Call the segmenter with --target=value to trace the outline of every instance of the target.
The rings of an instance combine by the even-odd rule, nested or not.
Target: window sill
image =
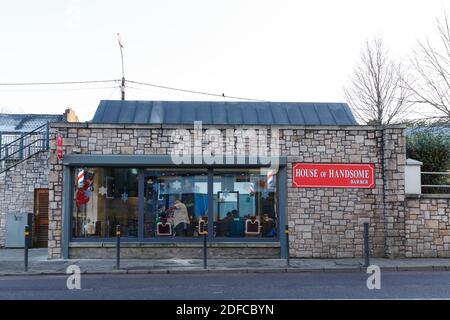
[[[134,242],[121,242],[121,247],[128,248],[132,248],[136,247],[140,248],[144,247],[153,248],[165,248],[169,247],[186,248],[190,248],[194,247],[196,248],[203,247],[203,243],[176,243]],[[261,247],[265,248],[270,247],[279,248],[281,243],[272,241],[268,242],[260,242],[212,242],[208,243],[208,247],[221,247],[254,248]],[[116,244],[113,242],[70,242],[69,245],[70,248],[99,248],[103,247],[107,248],[116,247]]]

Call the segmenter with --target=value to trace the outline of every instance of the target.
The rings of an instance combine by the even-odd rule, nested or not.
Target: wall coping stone
[[[183,128],[193,128],[194,123],[188,125],[184,124],[163,124],[165,125],[157,124],[116,124],[81,122],[77,123],[59,122],[52,122],[49,127],[56,128],[76,128],[99,129],[141,129],[164,128],[170,129]],[[264,127],[268,128],[273,127],[277,127],[283,129],[294,129],[331,130],[345,130],[368,131],[374,131],[383,129],[379,126],[358,125],[350,126],[315,125],[302,126],[296,125],[278,125],[274,126],[262,125],[209,125],[203,124],[202,128],[247,128],[252,127],[259,128]],[[406,125],[393,125],[391,126],[385,127],[385,129],[405,129]]]

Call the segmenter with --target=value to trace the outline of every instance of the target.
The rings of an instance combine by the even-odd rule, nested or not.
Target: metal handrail
[[[445,175],[450,175],[450,172],[421,172],[421,174],[430,174]]]
[[[4,145],[0,145],[0,173],[1,173],[13,167],[31,157],[39,152],[44,151],[49,149],[49,123],[40,126],[29,132],[20,135],[20,137]]]
[[[4,149],[11,145],[12,145],[16,142],[17,142],[26,137],[32,135],[32,133],[39,132],[39,130],[47,127],[48,125],[48,123],[47,123],[23,135],[9,143],[3,146],[0,146],[0,150]]]
[[[8,153],[5,157],[5,158],[0,158],[0,162],[2,160],[6,160],[6,158],[11,157],[13,155],[17,153],[19,153],[25,149],[31,146],[37,142],[42,141],[46,141],[46,139],[41,138],[36,140],[35,140],[26,145],[24,145],[20,148],[19,148],[13,152],[12,153]],[[36,146],[40,148],[40,150],[44,150],[44,146]]]
[[[450,177],[450,172],[421,172],[421,175],[449,175]],[[422,183],[421,187],[436,188],[450,188],[450,185],[446,184],[438,185],[423,185]]]
[[[429,187],[444,188],[450,188],[450,185],[420,185],[423,187]]]

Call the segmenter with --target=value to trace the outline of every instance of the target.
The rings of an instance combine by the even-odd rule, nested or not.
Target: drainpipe
[[[385,172],[386,168],[385,149],[385,126],[386,125],[382,124],[381,129],[381,154],[382,162],[381,160],[382,176],[383,184],[382,195],[383,217],[384,240],[384,253],[385,257],[389,256],[388,233],[387,227],[388,223],[387,219],[386,196],[386,182],[385,178],[386,178]]]

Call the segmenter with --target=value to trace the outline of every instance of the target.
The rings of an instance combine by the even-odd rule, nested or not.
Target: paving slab
[[[67,267],[71,265],[78,265],[84,274],[112,274],[183,273],[211,272],[222,273],[251,273],[316,272],[365,272],[363,258],[347,259],[297,259],[291,258],[289,268],[286,259],[208,259],[208,270],[203,269],[203,259],[121,259],[121,270],[116,270],[116,259],[63,259],[47,260],[47,249],[31,249],[29,257],[29,271],[24,273],[23,249],[0,249],[0,275],[15,275],[56,274],[66,274]],[[377,265],[384,271],[450,271],[450,259],[446,258],[414,259],[392,259],[374,258],[370,260],[370,264]]]

